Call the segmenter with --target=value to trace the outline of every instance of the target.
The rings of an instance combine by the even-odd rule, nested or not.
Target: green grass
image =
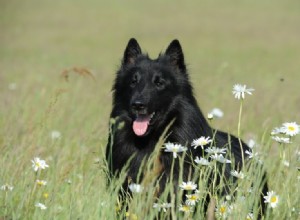
[[[300,2],[295,0],[283,1],[155,1],[144,2],[131,0],[119,2],[90,0],[86,1],[77,1],[63,0],[55,2],[47,0],[43,1],[34,0],[22,1],[11,0],[0,2],[0,176],[0,186],[6,183],[14,186],[13,191],[6,193],[0,190],[0,219],[111,219],[116,218],[115,208],[116,194],[114,187],[106,189],[105,165],[103,161],[108,132],[109,115],[111,108],[111,85],[127,42],[130,37],[136,37],[143,49],[149,53],[151,57],[156,57],[174,38],[178,38],[182,44],[197,99],[205,115],[214,107],[220,107],[225,113],[223,119],[212,122],[215,127],[237,134],[239,107],[239,102],[233,98],[231,91],[234,83],[244,83],[255,89],[255,93],[244,101],[241,134],[243,139],[255,138],[260,145],[261,151],[266,153],[265,163],[269,174],[270,188],[278,193],[282,199],[279,207],[269,214],[268,219],[279,219],[284,216],[294,219],[299,219],[299,183],[296,179],[298,174],[295,167],[300,166],[294,153],[300,144],[298,136],[293,140],[293,144],[286,146],[293,156],[289,168],[282,165],[279,156],[279,145],[270,140],[269,133],[272,128],[284,122],[293,121],[300,122],[299,108],[300,54]],[[36,176],[31,167],[31,160],[36,156],[45,159],[50,167],[41,173],[41,177],[49,182],[46,187],[33,190]],[[62,72],[74,67],[86,68],[92,72],[95,78],[70,72],[69,81],[65,81],[61,76]],[[134,213],[139,217],[144,216],[143,203],[139,202]],[[50,133],[54,130],[61,131],[62,137],[58,140],[51,140]],[[48,209],[44,211],[33,207],[37,201],[45,203]],[[141,199],[135,198],[133,202],[144,201],[151,202],[141,195]],[[13,82],[17,85],[15,91],[8,88]],[[49,193],[47,200],[41,195],[45,192]],[[289,215],[293,207],[297,210]],[[149,215],[155,215],[157,211],[152,211]]]

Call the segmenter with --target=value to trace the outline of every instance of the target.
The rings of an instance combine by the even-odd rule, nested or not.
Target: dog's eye
[[[154,78],[154,84],[158,87],[156,88],[163,89],[165,85],[165,80],[158,76]]]
[[[138,82],[139,78],[137,74],[134,74],[130,83],[131,87],[134,87]]]

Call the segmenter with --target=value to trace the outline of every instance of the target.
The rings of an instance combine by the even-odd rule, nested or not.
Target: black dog
[[[249,150],[248,146],[230,134],[212,129],[201,112],[193,95],[192,87],[189,81],[183,54],[181,46],[178,40],[172,41],[164,54],[160,54],[158,58],[153,60],[143,53],[138,43],[135,39],[130,39],[126,48],[120,69],[117,73],[116,79],[113,88],[113,109],[110,117],[116,119],[116,123],[123,123],[122,129],[114,129],[109,138],[106,154],[110,172],[114,175],[118,173],[131,158],[127,174],[134,183],[138,182],[138,173],[143,159],[148,158],[153,151],[159,139],[168,125],[173,121],[169,129],[169,132],[166,138],[166,142],[177,143],[188,147],[188,154],[194,156],[201,156],[206,154],[201,147],[194,149],[191,145],[192,141],[202,136],[208,137],[214,137],[214,145],[218,148],[222,148],[226,147],[234,159],[236,168],[241,168],[242,164],[242,154],[247,150]],[[171,174],[171,167],[173,159],[171,153],[161,151],[160,162],[162,165],[162,170],[159,179],[160,191],[162,191]],[[183,167],[183,180],[187,181],[191,170],[191,164],[188,158]],[[225,165],[224,172],[225,178],[230,178],[230,172],[233,168],[229,165]],[[179,170],[179,166],[175,164],[173,172],[174,181],[178,180]],[[127,190],[127,184],[124,182],[124,189]]]

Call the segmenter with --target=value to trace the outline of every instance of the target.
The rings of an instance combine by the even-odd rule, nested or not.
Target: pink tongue
[[[133,130],[134,132],[137,136],[141,136],[145,134],[147,130],[150,119],[150,117],[148,116],[144,117],[137,117],[137,118],[133,123]]]

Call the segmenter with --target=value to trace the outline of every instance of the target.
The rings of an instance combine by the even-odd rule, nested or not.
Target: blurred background
[[[300,97],[299,93],[300,71],[300,0],[290,0],[216,1],[181,0],[171,1],[146,1],[130,0],[126,1],[72,0],[53,1],[49,0],[28,0],[24,1],[10,0],[0,0],[0,120],[1,130],[0,143],[23,145],[46,145],[43,136],[52,130],[59,130],[68,141],[79,143],[94,143],[94,149],[104,146],[107,138],[108,123],[111,106],[111,87],[128,39],[135,36],[144,51],[154,58],[175,38],[179,39],[182,45],[196,97],[205,116],[212,108],[219,107],[224,113],[223,118],[213,122],[216,127],[236,133],[239,107],[239,101],[232,96],[232,86],[238,82],[255,89],[253,95],[245,98],[242,128],[244,137],[259,136],[284,122],[291,121],[300,122]],[[42,128],[45,132],[39,133]]]

